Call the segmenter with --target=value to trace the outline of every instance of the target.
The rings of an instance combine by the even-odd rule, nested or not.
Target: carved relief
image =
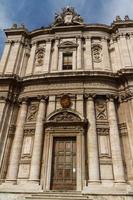
[[[95,44],[92,46],[92,50],[93,62],[94,62],[98,63],[102,61],[102,56],[101,51],[102,53],[102,49],[101,45],[97,44]]]
[[[25,129],[24,131],[24,135],[34,135],[35,131],[35,129]]]
[[[95,104],[96,114],[96,119],[99,120],[107,120],[107,115],[106,102],[103,100],[96,100]]]
[[[44,61],[45,49],[43,45],[39,45],[36,51],[35,56],[35,65],[38,66],[42,66],[44,63]]]
[[[73,114],[66,111],[65,111],[63,112],[62,112],[54,116],[50,119],[50,121],[57,122],[80,122],[81,121],[79,117]]]
[[[28,111],[27,120],[28,121],[35,121],[37,116],[38,107],[38,103],[32,103],[29,107]]]
[[[122,123],[120,124],[119,125],[120,135],[123,136],[127,135],[128,132],[126,123]]]

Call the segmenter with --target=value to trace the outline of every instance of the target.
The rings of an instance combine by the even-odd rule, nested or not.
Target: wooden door
[[[76,190],[76,138],[74,137],[55,137],[53,143],[53,149],[52,168],[51,185],[51,189],[54,190]]]

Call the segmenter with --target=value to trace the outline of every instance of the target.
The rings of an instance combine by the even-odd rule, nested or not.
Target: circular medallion
[[[64,108],[69,108],[71,105],[71,101],[69,96],[67,95],[63,95],[61,98],[60,103],[63,109]]]

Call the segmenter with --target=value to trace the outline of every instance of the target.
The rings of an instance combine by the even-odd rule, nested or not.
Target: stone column
[[[91,42],[91,38],[90,37],[86,37],[85,42],[86,40],[85,51],[85,70],[92,70],[92,55]]]
[[[46,42],[46,49],[44,61],[43,72],[48,72],[50,69],[50,62],[51,58],[50,60],[51,56],[51,39],[48,39]]]
[[[19,166],[19,162],[21,154],[22,145],[23,141],[23,134],[24,124],[26,119],[27,111],[27,103],[25,99],[24,101],[23,99],[22,104],[20,108],[17,120],[17,122],[15,134],[12,146],[10,158],[9,163],[7,177],[7,181],[15,181],[17,178],[18,170]]]
[[[99,182],[99,167],[98,150],[97,136],[96,129],[96,123],[95,112],[94,101],[92,95],[89,95],[87,99],[87,118],[89,123],[88,128],[87,136],[88,154],[88,166],[89,182],[91,183],[95,182]]]
[[[32,46],[29,59],[28,62],[26,71],[26,75],[32,75],[34,65],[35,57],[35,53],[37,44],[35,43],[33,43]]]
[[[52,66],[53,64],[52,68],[52,71],[57,71],[58,69],[58,50],[59,40],[58,37],[55,41],[54,49],[53,56],[53,61]]]
[[[35,135],[33,149],[31,163],[30,175],[29,179],[33,181],[39,181],[39,179],[41,163],[42,146],[43,142],[43,122],[46,112],[46,99],[42,98],[40,101],[38,112],[36,124]]]
[[[103,53],[103,61],[104,69],[107,70],[111,70],[110,64],[110,60],[109,51],[107,38],[102,38]]]
[[[114,178],[115,182],[125,182],[124,175],[124,170],[122,158],[120,143],[120,139],[118,125],[116,112],[115,105],[113,98],[110,98],[107,102],[108,113],[108,117],[110,129],[110,140],[111,146],[112,160],[113,166]]]
[[[80,70],[82,69],[82,41],[80,37],[79,37],[77,41],[78,45],[77,52],[77,69]]]
[[[4,73],[6,67],[6,63],[7,64],[11,49],[12,43],[14,41],[7,41],[5,44],[4,50],[2,56],[0,63],[0,74]]]

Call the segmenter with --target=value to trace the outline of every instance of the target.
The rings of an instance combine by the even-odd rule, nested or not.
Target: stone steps
[[[68,192],[68,191],[66,192],[46,192],[34,194],[32,194],[29,196],[25,197],[26,200],[88,200],[89,198],[87,196],[83,195],[79,192],[70,192],[72,191]]]

